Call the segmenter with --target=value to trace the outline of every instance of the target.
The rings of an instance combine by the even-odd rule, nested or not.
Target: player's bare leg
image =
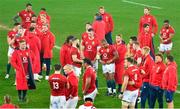
[[[9,77],[9,75],[11,67],[10,61],[11,57],[8,56],[8,61],[6,74],[5,79],[8,79]]]
[[[170,50],[167,50],[166,53],[166,55],[170,55]]]
[[[134,109],[135,107],[136,106],[132,103],[129,104],[129,109]]]
[[[112,94],[111,86],[111,82],[109,77],[109,73],[105,73],[104,75],[106,80],[108,91],[107,90],[108,93],[107,94],[108,96]]]
[[[124,101],[122,101],[122,109],[128,109],[129,103]]]

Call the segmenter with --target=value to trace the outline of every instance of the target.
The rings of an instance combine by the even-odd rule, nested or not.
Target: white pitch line
[[[175,94],[176,93],[180,94],[180,91],[179,90],[176,90]]]
[[[3,30],[8,30],[8,31],[12,29],[8,27],[0,24],[0,28],[5,29]]]
[[[131,4],[143,6],[157,9],[163,9],[160,7],[149,5],[144,4],[136,2],[126,0],[122,0],[122,2],[125,2]]]
[[[57,45],[54,46],[54,47],[59,50],[61,49],[61,47]]]
[[[97,89],[102,90],[107,89],[107,87],[100,87]]]

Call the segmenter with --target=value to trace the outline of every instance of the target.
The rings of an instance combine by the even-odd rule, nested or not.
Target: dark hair
[[[101,21],[102,19],[102,17],[100,13],[97,13],[95,14],[96,18],[97,21]]]
[[[35,23],[37,22],[32,20],[31,23]]]
[[[61,65],[60,64],[56,64],[54,65],[55,71],[59,71],[61,69]]]
[[[86,22],[86,24],[93,25],[89,22]]]
[[[94,31],[93,28],[89,28],[88,31],[89,32]]]
[[[75,37],[72,35],[70,35],[66,38],[65,43],[69,43],[71,41],[69,40],[73,40]]]
[[[74,41],[78,39],[78,38],[75,37],[70,40]]]
[[[126,60],[132,64],[136,64],[136,61],[131,57],[127,57]]]
[[[89,97],[87,97],[86,99],[85,97],[85,102],[89,101],[92,102],[93,102],[93,99]]]
[[[148,9],[149,11],[152,10],[148,7],[144,7],[144,9]]]
[[[83,62],[89,65],[93,66],[93,65],[90,59],[86,58],[82,60],[84,61]]]
[[[133,42],[135,45],[139,45],[139,43],[140,42],[137,41]]]
[[[161,57],[162,61],[163,59],[163,55],[160,53],[159,53],[154,56],[157,56]]]
[[[147,28],[145,27],[149,26],[149,24],[145,24],[144,23],[143,28]]]
[[[32,16],[33,17],[37,17],[34,13]]]
[[[168,23],[169,25],[169,20],[164,20],[164,23]]]
[[[174,57],[172,55],[168,55],[167,58],[170,62],[173,62],[174,61]]]
[[[42,11],[46,11],[46,9],[45,8],[41,8]]]
[[[31,6],[33,5],[31,3],[27,3],[26,6],[26,7]]]
[[[14,26],[17,26],[21,24],[17,22],[18,23],[14,23]]]
[[[137,41],[137,37],[136,36],[132,36],[129,38],[133,41]]]
[[[34,27],[30,27],[29,30],[31,32],[32,32],[36,29]]]
[[[10,104],[11,100],[10,96],[8,94],[4,96],[4,100],[6,104]]]

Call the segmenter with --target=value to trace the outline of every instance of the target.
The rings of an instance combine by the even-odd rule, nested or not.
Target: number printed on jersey
[[[59,83],[57,82],[53,82],[53,89],[57,89],[55,90],[59,89]]]
[[[138,75],[136,73],[134,76],[134,80],[137,80],[138,79]]]

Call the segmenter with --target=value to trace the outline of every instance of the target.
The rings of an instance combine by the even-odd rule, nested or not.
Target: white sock
[[[116,89],[113,89],[113,93],[116,93]]]
[[[35,73],[34,75],[34,80],[38,79],[37,78],[37,75]]]
[[[110,88],[108,88],[108,93],[112,93],[112,89]]]

